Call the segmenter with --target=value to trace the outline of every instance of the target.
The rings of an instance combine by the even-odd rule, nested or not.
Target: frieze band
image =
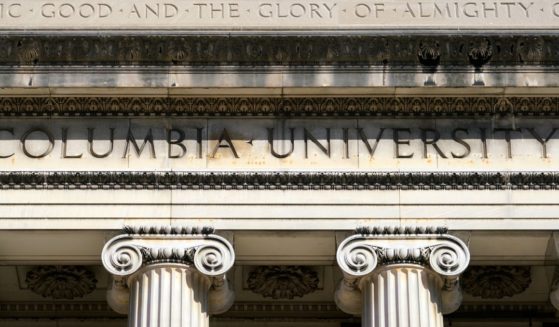
[[[400,97],[223,97],[209,97],[205,98],[193,97],[0,97],[0,116],[100,116],[141,116],[145,115],[166,116],[247,116],[253,115],[272,116],[440,116],[446,117],[488,115],[531,115],[546,116],[559,114],[559,97],[419,97],[404,96]]]
[[[559,172],[553,172],[373,172],[170,172],[109,172],[105,171],[67,172],[0,172],[0,190],[22,189],[21,190],[48,189],[129,190],[156,189],[201,190],[353,190],[357,191],[364,190],[555,190],[559,189]]]
[[[156,35],[152,34],[144,35],[14,35],[7,34],[0,36],[0,65],[61,65],[65,64],[80,65],[165,65],[179,67],[183,65],[192,66],[221,65],[234,63],[239,66],[270,65],[342,65],[396,67],[407,66],[408,70],[423,66],[433,67],[453,65],[474,68],[478,68],[486,64],[497,65],[525,66],[544,64],[556,64],[559,60],[559,44],[557,35],[442,35],[371,35],[363,33],[356,35],[273,35],[260,36],[252,35]]]

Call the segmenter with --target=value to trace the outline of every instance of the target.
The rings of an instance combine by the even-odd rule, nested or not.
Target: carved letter
[[[41,158],[45,157],[51,153],[54,147],[55,142],[52,134],[46,130],[41,128],[33,128],[24,133],[25,134],[21,137],[21,141],[22,149],[25,155],[31,158]],[[29,136],[34,133],[42,133],[46,135],[48,139],[49,143],[48,147],[43,153],[39,154],[32,154],[27,150],[26,143]]]
[[[53,3],[44,3],[41,10],[41,15],[46,18],[51,18],[55,17],[55,8]],[[48,11],[46,11],[47,9],[48,6]]]
[[[324,3],[323,2],[324,7],[325,7],[329,14],[329,18],[333,18],[333,13],[334,9],[337,5],[337,3],[332,4],[329,8],[328,4]]]
[[[361,139],[365,145],[368,151],[371,158],[373,158],[375,152],[378,145],[383,134],[385,129],[381,128],[377,134],[374,145],[372,147],[370,144],[367,136],[363,130],[362,128],[357,128],[357,131]]]
[[[400,154],[400,150],[399,146],[402,145],[410,145],[410,141],[409,138],[405,140],[400,140],[400,132],[405,132],[409,135],[411,134],[411,130],[408,128],[397,128],[393,129],[393,140],[395,144],[395,157],[398,158],[412,158],[414,154],[415,153],[407,154],[409,155]]]
[[[99,154],[94,151],[93,146],[94,134],[95,128],[88,128],[88,151],[93,157],[98,158],[104,158],[108,156],[112,153],[113,149],[114,141],[114,128],[110,128],[110,145],[109,149],[106,153],[102,154]]]
[[[239,4],[237,3],[229,3],[229,17],[232,18],[238,18],[240,17],[240,13]]]
[[[68,128],[62,128],[62,158],[81,158],[83,155],[83,153],[75,155],[71,155],[67,154],[67,144],[68,132]]]
[[[147,17],[151,14],[150,13],[155,17],[159,18],[160,7],[159,4],[154,4],[155,7],[150,6],[150,4],[145,4],[145,18],[149,18]]]
[[[360,18],[364,18],[369,16],[371,12],[371,8],[366,4],[364,3],[360,3],[355,6],[355,16],[359,17]]]
[[[528,128],[528,130],[535,139],[541,144],[542,148],[542,158],[548,158],[547,153],[547,143],[553,136],[557,130],[557,128],[553,128],[552,130],[545,139],[545,140],[539,135],[535,129],[536,128]]]
[[[531,2],[527,5],[521,2],[518,2],[519,6],[525,11],[526,18],[529,18],[529,10],[534,4],[534,2]]]
[[[274,128],[268,128],[268,140],[270,148],[271,153],[274,157],[279,158],[286,158],[290,156],[293,152],[294,150],[294,128],[290,128],[290,143],[291,145],[290,150],[286,151],[288,152],[284,154],[278,154],[274,149]]]
[[[173,4],[167,3],[164,4],[165,14],[165,18],[171,18],[177,16],[179,10],[177,6]]]
[[[467,157],[471,152],[471,148],[469,144],[465,141],[457,136],[458,131],[459,132],[463,132],[467,135],[469,134],[468,130],[464,128],[457,128],[452,131],[452,137],[454,141],[462,145],[465,149],[464,153],[460,154],[456,154],[453,152],[451,152],[452,157],[455,158],[459,158],[459,159]]]
[[[8,11],[8,15],[13,18],[19,18],[22,16],[21,11],[21,4],[17,3],[10,5]]]
[[[343,134],[344,152],[344,159],[349,159],[349,129],[347,128],[343,128]]]
[[[124,151],[123,158],[125,158],[129,155],[130,145],[131,142],[138,157],[140,156],[147,143],[151,144],[150,145],[150,150],[151,158],[156,158],[155,150],[152,132],[151,127],[147,133],[146,138],[145,136],[144,141],[139,147],[134,136],[131,129],[128,130],[127,137],[126,146]]]
[[[330,157],[330,128],[326,128],[326,133],[327,145],[325,148],[305,127],[304,131],[305,153],[305,158],[308,159],[308,141],[310,138],[310,141],[314,143],[321,151],[329,157]]]
[[[134,14],[138,17],[136,18],[141,18],[140,12],[139,11],[137,7],[136,8],[136,4],[133,4],[132,6],[132,10],[130,12],[129,16],[132,16],[130,15]]]
[[[482,144],[482,157],[487,160],[488,156],[487,144],[486,129],[484,128],[480,128],[480,136]]]
[[[59,16],[64,18],[68,18],[74,15],[76,11],[75,7],[73,5],[68,3],[63,3],[65,4],[61,4],[58,11]]]
[[[104,3],[100,3],[99,6],[99,18],[105,18],[112,14],[112,7],[109,5]]]
[[[499,17],[499,13],[497,3],[495,2],[493,3],[493,7],[489,7],[488,8],[487,3],[483,2],[482,5],[482,7],[484,18],[487,18],[489,12],[493,12],[493,13],[496,19],[497,18]]]
[[[95,12],[95,8],[90,4],[84,4],[80,6],[78,11],[80,16],[83,18],[88,18],[93,16]]]
[[[378,18],[380,12],[384,12],[384,3],[376,3],[374,4],[375,10],[375,17]]]
[[[229,148],[233,154],[235,158],[239,158],[239,157],[234,146],[232,141],[229,135],[227,130],[224,128],[215,147],[214,148],[211,155],[211,158],[215,158],[215,156],[219,148]],[[224,140],[227,144],[221,144]]]
[[[202,157],[202,134],[203,128],[197,128],[197,148],[198,158],[201,159]]]
[[[318,4],[312,3],[310,5],[310,14],[311,18],[315,18],[315,16],[321,18],[323,17],[320,12],[320,7]]]
[[[515,3],[513,2],[501,2],[501,5],[506,7],[507,14],[507,18],[511,18],[512,17],[511,6],[515,6]]]
[[[466,17],[473,17],[477,18],[479,15],[479,13],[476,6],[477,4],[474,2],[468,2],[463,5],[463,12]],[[469,11],[468,8],[471,7],[473,6],[475,9],[471,11]]]
[[[406,8],[403,13],[405,14],[408,13],[411,17],[415,18],[416,16],[414,12],[409,3],[408,1],[406,4]]]
[[[174,128],[170,128],[167,133],[168,151],[168,157],[173,159],[180,158],[184,157],[187,151],[186,146],[182,143],[185,139],[185,134],[183,130]],[[179,154],[172,154],[172,146],[174,145],[179,146],[180,150]],[[179,133],[178,134],[178,138],[174,141],[172,137],[173,132]]]
[[[272,4],[268,3],[261,3],[259,7],[259,16],[265,18],[271,18],[272,16]],[[266,10],[263,9],[266,7]]]
[[[427,17],[431,17],[430,13],[426,12],[424,12],[423,2],[422,4],[422,2],[418,2],[419,10],[419,16],[423,18]]]
[[[423,158],[427,158],[428,156],[428,145],[432,145],[433,147],[439,155],[443,158],[447,158],[445,154],[444,154],[436,143],[440,138],[440,134],[437,130],[433,129],[421,129],[421,137],[424,147],[423,145],[424,150],[423,151]],[[433,136],[433,137],[429,139],[428,140],[427,134],[432,132]]]
[[[503,132],[505,137],[505,141],[507,142],[507,150],[508,158],[511,159],[512,159],[512,153],[511,136],[511,132],[521,132],[521,129],[503,128],[496,128],[498,129],[494,129],[494,133],[501,132]]]
[[[0,129],[0,132],[5,132],[9,133],[13,136],[14,135],[14,131],[13,128],[3,128],[5,129]],[[4,158],[8,158],[14,155],[16,153],[11,153],[13,154],[5,155],[0,155],[0,159]]]

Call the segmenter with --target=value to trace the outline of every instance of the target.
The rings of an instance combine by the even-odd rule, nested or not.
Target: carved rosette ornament
[[[232,305],[234,297],[225,274],[234,265],[235,255],[232,246],[227,240],[213,233],[213,229],[208,227],[198,228],[162,226],[164,227],[126,227],[125,234],[114,237],[106,243],[102,253],[102,263],[114,278],[113,286],[108,293],[108,302],[114,310],[120,313],[130,313],[129,326],[156,326],[160,327],[171,326],[207,326],[209,319],[208,314],[216,314],[224,312]]]
[[[318,273],[311,268],[304,266],[260,266],[251,271],[247,280],[248,288],[254,292],[263,296],[275,299],[292,299],[296,297],[302,297],[317,290],[319,282]]]
[[[464,273],[462,280],[462,284],[465,292],[477,297],[488,299],[500,299],[506,297],[511,297],[525,291],[531,284],[531,266],[473,266]]]
[[[356,235],[349,237],[340,244],[337,253],[337,261],[344,274],[344,278],[337,290],[335,300],[339,307],[344,311],[351,314],[362,314],[362,326],[386,327],[397,326],[401,319],[416,322],[419,327],[443,327],[442,315],[456,311],[461,304],[462,296],[458,280],[469,264],[469,252],[465,244],[457,238],[447,234],[446,228],[431,228],[375,227],[375,228],[358,228]]]
[[[26,283],[29,289],[35,293],[47,298],[70,300],[76,298],[82,297],[89,294],[95,290],[97,281],[93,272],[82,266],[39,266],[26,273]]]

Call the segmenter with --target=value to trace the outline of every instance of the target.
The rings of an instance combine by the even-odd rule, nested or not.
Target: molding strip
[[[125,318],[112,311],[104,301],[92,302],[0,302],[0,318],[69,318],[73,317],[88,318]],[[333,302],[286,302],[282,303],[272,302],[238,302],[226,313],[222,316],[215,316],[216,320],[233,318],[278,317],[294,316],[301,318],[324,317],[341,319],[350,317],[340,311]],[[549,303],[541,302],[528,302],[500,303],[492,302],[488,303],[466,303],[455,313],[446,318],[457,321],[464,318],[483,317],[499,318],[524,317],[553,317],[555,310]]]
[[[434,116],[450,117],[460,116],[501,115],[552,116],[559,115],[559,97],[409,97],[225,97],[208,97],[204,98],[194,97],[0,97],[0,116],[8,117],[13,116],[161,116],[331,116],[392,116],[396,117],[407,116]]]
[[[559,172],[384,172],[157,172],[125,171],[119,172],[97,171],[21,172],[5,172],[0,172],[0,190],[74,189],[105,190],[177,189],[186,190],[353,190],[357,191],[366,190],[555,190],[559,189]]]

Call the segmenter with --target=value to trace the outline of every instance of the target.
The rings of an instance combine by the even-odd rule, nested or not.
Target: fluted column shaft
[[[129,279],[130,295],[129,327],[209,327],[208,302],[208,293],[211,283],[208,277],[202,275],[185,265],[177,264],[157,264],[147,266],[139,271]]]
[[[440,291],[442,284],[441,278],[431,271],[419,265],[399,265],[389,265],[377,270],[374,274],[361,281],[361,289],[363,298],[362,313],[362,327],[443,327],[441,296]]]

